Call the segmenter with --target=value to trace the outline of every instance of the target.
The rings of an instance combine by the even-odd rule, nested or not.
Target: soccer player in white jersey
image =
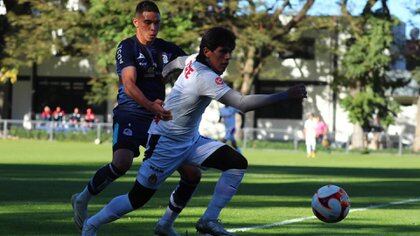
[[[236,192],[248,166],[248,162],[244,156],[224,143],[201,136],[198,131],[202,115],[212,99],[217,100],[244,112],[291,99],[301,99],[306,97],[306,90],[303,85],[293,87],[286,92],[271,94],[248,95],[244,96],[228,87],[220,76],[225,71],[235,47],[235,35],[229,30],[219,27],[213,27],[205,33],[200,44],[200,52],[195,61],[189,62],[177,80],[172,90],[166,99],[164,109],[172,111],[173,120],[154,122],[150,128],[145,160],[140,168],[134,185],[130,192],[119,196],[110,201],[105,207],[86,221],[83,228],[82,235],[95,235],[100,226],[118,219],[124,215],[142,206],[150,199],[161,183],[181,165],[186,163],[206,168],[213,168],[223,171],[215,187],[214,193],[206,211],[196,224],[196,228],[199,232],[214,235],[234,235],[224,229],[218,218],[222,209],[226,206]]]
[[[230,140],[231,143],[233,148],[237,150],[239,152],[241,152],[238,146],[237,145],[235,137],[236,125],[235,116],[238,112],[238,110],[233,107],[227,105],[219,109],[219,113],[221,118],[223,121],[225,128],[225,135],[223,139],[222,140],[223,144]]]

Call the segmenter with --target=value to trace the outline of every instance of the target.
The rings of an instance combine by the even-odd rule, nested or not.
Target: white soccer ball
[[[338,222],[342,220],[346,217],[349,212],[350,206],[350,199],[345,190],[337,186],[333,185],[327,185],[322,187],[316,192],[312,198],[312,204],[311,202],[313,212],[318,219],[327,223],[334,223]]]
[[[101,144],[101,140],[97,138],[96,138],[94,142],[97,146],[98,145]]]

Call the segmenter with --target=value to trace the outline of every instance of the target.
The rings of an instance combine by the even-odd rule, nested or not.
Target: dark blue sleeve
[[[135,51],[133,43],[131,43],[129,39],[126,39],[119,44],[117,48],[116,55],[116,71],[119,76],[121,76],[122,69],[128,66],[135,66],[135,56],[134,51]]]
[[[178,57],[182,56],[186,56],[187,55],[181,48],[176,45],[171,43],[170,45],[171,57],[170,59],[169,57],[169,61],[171,61],[177,58]]]

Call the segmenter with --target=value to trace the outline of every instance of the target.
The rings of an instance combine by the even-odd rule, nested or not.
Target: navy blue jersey
[[[124,87],[121,80],[121,73],[123,69],[128,66],[135,66],[137,73],[136,85],[151,102],[157,99],[164,100],[165,96],[165,87],[162,76],[162,67],[177,57],[186,55],[186,53],[180,48],[174,44],[158,38],[155,39],[151,45],[142,45],[135,36],[123,40],[118,46],[116,54],[116,71],[120,80],[117,98],[118,106],[118,110],[123,110],[135,113],[135,115],[145,116],[151,118],[154,116],[152,113],[144,108],[124,92]]]

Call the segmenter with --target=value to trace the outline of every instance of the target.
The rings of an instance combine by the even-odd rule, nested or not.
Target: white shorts
[[[187,164],[199,166],[214,152],[225,144],[221,142],[217,141],[201,136],[196,141],[182,142],[164,136],[160,136],[156,142],[152,141],[154,136],[155,140],[159,136],[150,135],[145,154],[147,159],[143,163],[138,171],[137,180],[140,184],[148,188],[157,189],[160,185],[163,182],[176,170],[182,165]]]

